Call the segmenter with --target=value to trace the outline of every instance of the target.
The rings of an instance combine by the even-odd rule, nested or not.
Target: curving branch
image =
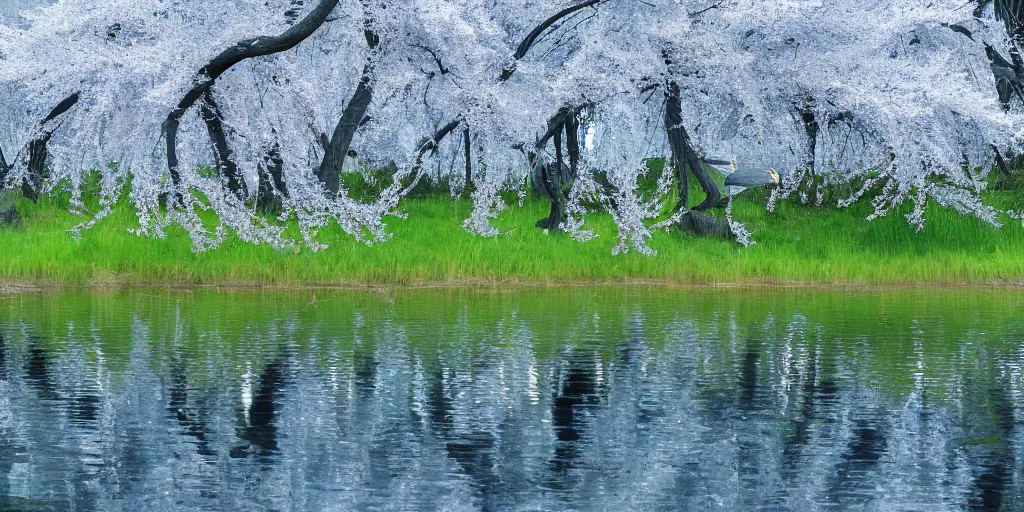
[[[549,28],[560,20],[578,11],[599,4],[605,0],[587,0],[585,1],[568,7],[554,14],[535,27],[522,41],[513,55],[513,61],[507,67],[503,69],[499,79],[501,83],[511,78],[515,71],[517,66],[517,62],[523,58],[529,51],[540,35]]]
[[[76,91],[56,105],[40,123],[41,129],[44,129],[46,124],[67,112],[79,102],[81,91]],[[52,130],[48,133],[52,134]]]
[[[324,22],[337,5],[339,0],[322,0],[300,21],[278,36],[262,36],[241,41],[214,57],[197,72],[193,85],[185,94],[174,109],[168,115],[164,125],[167,148],[167,160],[171,181],[176,190],[180,183],[179,163],[176,152],[176,138],[180,120],[187,110],[203,97],[219,77],[233,66],[246,59],[279,53],[293,48],[314,33]],[[176,191],[173,195],[176,200],[179,196]]]
[[[28,162],[26,179],[22,183],[22,192],[25,197],[30,199],[34,202],[38,200],[39,193],[46,173],[46,162],[49,157],[47,145],[57,127],[50,123],[67,112],[77,104],[80,98],[80,92],[76,91],[63,100],[49,112],[47,116],[40,122],[37,134],[27,145]]]
[[[441,75],[447,75],[451,70],[444,65],[440,57],[435,50],[425,45],[413,44],[412,46],[423,50],[431,55],[435,62]],[[431,79],[433,76],[431,74]]]
[[[461,117],[451,121],[439,129],[429,138],[423,140],[418,147],[415,163],[411,169],[413,173],[417,173],[422,168],[423,160],[427,153],[433,153],[437,151],[440,142],[457,128],[462,122]]]

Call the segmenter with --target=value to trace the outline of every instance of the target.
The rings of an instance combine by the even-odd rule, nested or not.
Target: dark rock
[[[676,224],[682,231],[699,236],[704,236],[720,238],[730,240],[735,240],[735,236],[729,227],[728,221],[724,218],[712,216],[701,212],[691,210],[685,213],[682,217]]]

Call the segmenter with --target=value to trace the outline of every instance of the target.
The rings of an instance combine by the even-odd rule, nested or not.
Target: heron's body
[[[774,185],[778,185],[781,181],[779,173],[773,168],[763,169],[751,169],[740,169],[726,177],[725,182],[725,186],[740,186],[744,188]]]
[[[720,172],[725,176],[725,184],[729,196],[734,196],[751,187],[770,186],[777,186],[781,184],[781,177],[774,168],[762,169],[739,168],[736,161],[722,159],[710,158],[703,161]]]

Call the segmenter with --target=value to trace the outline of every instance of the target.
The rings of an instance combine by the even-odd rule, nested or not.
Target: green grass
[[[195,254],[184,230],[171,228],[166,239],[141,238],[126,232],[138,224],[129,206],[117,205],[112,215],[75,240],[66,230],[83,219],[68,212],[63,198],[42,198],[37,205],[20,199],[21,226],[0,228],[0,282],[24,285],[219,285],[330,286],[518,283],[560,283],[654,281],[681,284],[832,284],[855,285],[955,284],[1024,284],[1024,228],[1010,218],[1000,230],[976,220],[931,205],[925,230],[916,233],[899,211],[870,222],[864,220],[871,206],[863,203],[844,210],[781,203],[774,214],[765,213],[763,196],[754,194],[737,202],[733,215],[753,232],[757,245],[744,249],[733,243],[659,230],[649,244],[659,253],[653,257],[632,253],[612,257],[611,250],[618,240],[610,216],[592,213],[587,222],[600,236],[583,244],[562,233],[545,234],[532,225],[547,214],[547,206],[538,200],[504,211],[495,224],[505,233],[492,239],[471,235],[460,227],[472,207],[468,201],[435,196],[410,198],[401,205],[409,219],[387,218],[392,240],[369,247],[354,240],[335,225],[321,230],[318,239],[331,247],[318,253],[307,250],[277,250],[230,239],[216,250]],[[999,192],[986,199],[995,206],[1023,208],[1019,192]]]

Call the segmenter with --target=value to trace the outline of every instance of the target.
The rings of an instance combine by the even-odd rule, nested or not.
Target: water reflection
[[[285,357],[279,356],[267,364],[260,376],[254,395],[244,401],[244,415],[240,417],[236,436],[249,443],[232,449],[230,453],[232,458],[244,457],[254,452],[264,458],[277,452],[277,431],[275,420],[277,409],[282,398],[285,385],[284,373],[286,369]]]
[[[195,438],[198,455],[210,457],[216,457],[216,452],[211,448],[207,438],[207,427],[204,420],[204,411],[201,405],[197,406],[189,406],[189,395],[188,378],[183,367],[180,362],[173,365],[170,377],[171,381],[168,392],[169,397],[168,406],[168,412],[177,422],[181,429],[181,433]]]
[[[507,293],[424,291],[386,295],[353,292],[321,293],[314,304],[300,292],[267,294],[129,292],[109,295],[24,295],[0,301],[0,510],[1024,510],[1024,317],[1020,292],[759,293],[733,292],[696,297],[685,291],[611,288]]]

